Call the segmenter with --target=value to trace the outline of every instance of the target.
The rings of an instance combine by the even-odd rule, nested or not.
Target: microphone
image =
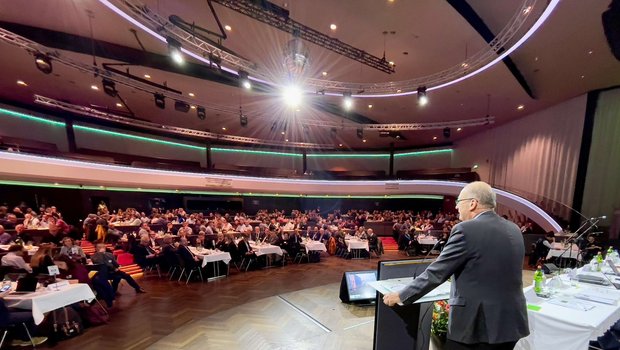
[[[588,220],[601,220],[601,219],[603,220],[607,218],[606,215],[601,215],[603,216],[596,217],[592,217]]]

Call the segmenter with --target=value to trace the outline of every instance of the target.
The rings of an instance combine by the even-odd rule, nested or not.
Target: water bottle
[[[600,272],[602,267],[603,261],[603,257],[601,252],[598,252],[597,257],[596,255],[597,265],[597,271]]]
[[[611,259],[613,254],[613,250],[612,246],[609,246],[609,247],[606,253],[606,258]]]
[[[544,275],[542,269],[543,268],[539,265],[537,268],[536,272],[534,274],[534,292],[538,295],[542,294],[543,286]]]

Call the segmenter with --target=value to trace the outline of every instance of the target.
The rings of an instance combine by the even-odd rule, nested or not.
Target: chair
[[[12,327],[18,326],[20,324],[10,324],[3,327],[4,329],[3,335],[0,341],[0,349],[2,348],[3,344],[8,333],[9,333],[9,329]],[[21,323],[25,330],[31,343],[33,348],[36,348],[36,345],[25,323]]]
[[[164,259],[165,259],[168,265],[168,268],[169,280],[172,280],[174,274],[177,270],[182,271],[182,267],[180,261],[180,257],[172,250],[164,249],[163,252]]]
[[[179,277],[178,282],[180,282],[182,278],[184,273],[187,275],[186,286],[191,278],[191,277],[194,272],[198,272],[200,278],[202,282],[204,282],[201,265],[195,261],[191,258],[185,258],[183,255],[179,254],[179,259],[181,263],[181,273]]]

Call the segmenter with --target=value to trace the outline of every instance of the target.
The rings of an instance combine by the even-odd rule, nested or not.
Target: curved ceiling
[[[620,84],[620,69],[606,45],[600,18],[609,0],[586,1],[562,0],[542,27],[505,61],[472,78],[446,88],[429,92],[430,103],[423,108],[417,105],[415,96],[356,99],[352,112],[342,111],[340,97],[316,95],[307,96],[305,105],[296,110],[285,107],[276,91],[242,90],[228,75],[190,58],[182,68],[169,61],[167,46],[129,23],[96,0],[60,2],[24,1],[18,3],[0,2],[0,26],[56,50],[64,57],[88,64],[93,63],[92,48],[97,52],[96,63],[130,63],[129,72],[137,76],[149,75],[152,81],[181,91],[188,100],[208,108],[206,120],[199,120],[193,110],[186,114],[174,110],[172,101],[168,101],[165,111],[155,107],[152,94],[116,85],[127,106],[118,107],[119,100],[89,88],[94,84],[101,87],[101,78],[56,63],[52,74],[46,75],[37,70],[32,56],[24,50],[0,40],[0,64],[5,68],[0,79],[0,100],[32,105],[34,94],[125,113],[128,105],[136,118],[156,123],[262,139],[329,144],[346,149],[382,149],[394,143],[396,148],[427,147],[453,142],[494,126],[484,125],[453,130],[449,139],[443,137],[441,128],[422,131],[401,131],[402,138],[380,137],[378,131],[365,130],[363,140],[357,137],[356,129],[363,124],[418,123],[438,123],[494,116],[496,125],[505,123],[588,91]],[[307,42],[309,61],[304,72],[311,78],[356,82],[386,82],[410,79],[440,71],[455,65],[487,46],[484,29],[496,36],[520,7],[521,1],[470,0],[380,1],[373,0],[317,1],[288,0],[274,3],[287,9],[294,20],[378,57],[395,62],[395,74],[387,74]],[[214,8],[221,22],[232,27],[222,45],[255,63],[276,80],[284,77],[283,48],[292,36],[214,3]],[[150,9],[164,17],[174,14],[209,30],[217,32],[217,25],[206,1],[145,0]],[[547,3],[539,0],[525,26],[529,27]],[[248,118],[248,126],[242,127],[239,122],[239,106]],[[17,86],[17,79],[26,82],[29,86]]]

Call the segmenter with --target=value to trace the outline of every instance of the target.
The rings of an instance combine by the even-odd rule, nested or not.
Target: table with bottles
[[[620,291],[613,286],[611,282],[620,284],[620,276],[608,275],[613,273],[610,266],[594,263],[576,270],[566,269],[563,274],[557,273],[544,279],[541,272],[537,271],[534,276],[534,284],[524,289],[524,294],[526,298],[530,335],[517,343],[515,349],[531,350],[544,349],[582,350],[588,348],[589,341],[603,335],[620,317]],[[602,281],[611,281],[606,285],[601,285],[579,282],[575,276],[584,274],[597,277]],[[620,264],[616,257],[615,264]]]

